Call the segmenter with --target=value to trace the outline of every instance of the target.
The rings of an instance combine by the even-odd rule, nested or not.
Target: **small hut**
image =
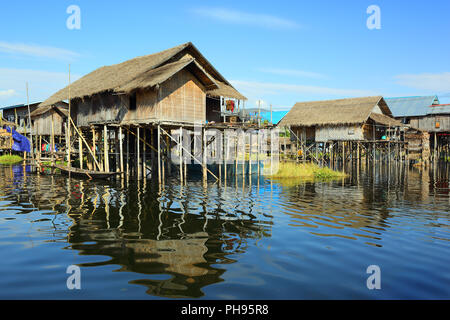
[[[297,136],[301,136],[304,140],[314,142],[345,141],[369,141],[380,140],[388,134],[387,129],[391,127],[393,129],[403,126],[400,122],[392,118],[392,113],[381,95],[375,97],[354,98],[346,99],[321,101],[303,102],[297,103],[283,118],[278,125],[282,127],[290,127]]]
[[[65,128],[68,115],[68,104],[64,102],[59,102],[53,105],[44,107],[40,107],[34,110],[30,115],[32,122],[33,131],[33,135],[40,136],[64,136],[65,132]]]
[[[381,95],[371,97],[353,98],[334,100],[303,102],[299,102],[283,117],[278,126],[290,128],[292,138],[297,141],[298,148],[306,151],[311,149],[317,151],[317,146],[321,146],[319,152],[324,152],[327,144],[339,143],[344,154],[346,146],[349,152],[358,148],[358,155],[360,144],[364,143],[366,147],[370,142],[374,147],[376,143],[391,142],[399,142],[404,125],[393,118],[389,108]],[[315,148],[310,146],[315,144]]]

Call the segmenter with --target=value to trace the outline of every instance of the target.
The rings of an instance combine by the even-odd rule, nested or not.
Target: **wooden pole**
[[[147,145],[146,143],[143,143],[143,157],[142,170],[144,178],[145,180],[146,178],[146,157]],[[144,142],[146,142],[146,129],[144,126],[143,134],[143,138]]]
[[[161,129],[159,124],[158,123],[157,141],[158,163],[158,177],[159,185],[161,185],[161,144],[160,146],[161,138]]]
[[[109,153],[108,140],[108,136],[107,127],[108,126],[104,125],[104,164],[104,172],[109,172]]]
[[[129,131],[127,128],[126,139],[127,146],[126,155],[126,171],[127,181],[129,180],[130,170],[130,152],[129,154],[130,148],[130,138]]]
[[[253,143],[253,131],[250,131],[249,140],[249,176],[251,180],[252,172],[252,161]],[[245,135],[244,136],[245,138]],[[245,151],[245,148],[244,149]]]
[[[206,188],[207,182],[207,173],[206,169],[207,163],[207,144],[206,137],[207,139],[206,133],[206,129],[204,128],[202,128],[203,132],[203,183]]]
[[[79,142],[79,157],[80,169],[83,169],[83,150],[82,141],[81,137],[78,138]],[[80,134],[81,136],[81,131]]]
[[[179,161],[179,165],[180,181],[183,186],[183,159],[182,140],[182,128],[181,126],[179,130],[178,147]]]
[[[67,129],[68,127],[67,137],[67,141],[68,159],[68,166],[70,169],[71,165],[71,120],[71,81],[70,70],[71,68],[69,63],[69,79],[68,98],[69,107],[68,110],[68,124]],[[69,178],[71,173],[69,169]]]
[[[54,127],[54,113],[52,113],[51,117],[51,152],[52,150],[51,157],[51,165],[54,166],[55,162],[55,144]]]
[[[119,141],[120,159],[120,168],[122,180],[124,177],[124,170],[123,147],[123,135],[122,128],[123,127],[119,126]]]
[[[137,179],[140,180],[142,172],[141,171],[141,162],[140,145],[140,128],[138,125],[137,130],[137,137],[136,141],[137,151],[136,157],[137,165]]]

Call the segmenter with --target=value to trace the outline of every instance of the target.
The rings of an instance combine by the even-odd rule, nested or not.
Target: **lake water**
[[[189,298],[224,299],[450,299],[450,220],[449,167],[444,167],[423,171],[402,166],[354,169],[348,178],[331,181],[280,181],[228,179],[226,187],[210,181],[205,190],[199,178],[192,178],[182,187],[174,177],[161,188],[149,181],[124,183],[97,181],[30,173],[22,166],[2,166],[0,173],[0,299],[142,299]],[[68,290],[66,283],[69,276],[66,271],[69,265],[78,265],[81,271],[81,290]],[[372,264],[380,267],[381,289],[369,290],[366,283],[369,276],[367,269]]]

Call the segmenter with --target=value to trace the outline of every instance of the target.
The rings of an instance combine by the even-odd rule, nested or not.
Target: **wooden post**
[[[130,156],[129,152],[130,142],[129,130],[127,130],[126,139],[127,146],[126,155],[126,171],[127,181],[130,174]]]
[[[80,169],[83,169],[83,149],[81,136],[78,138],[79,144],[79,157]],[[80,134],[81,135],[81,131]]]
[[[260,176],[260,146],[261,142],[260,131],[258,128],[257,139],[257,170],[258,170],[257,175],[258,179]]]
[[[202,128],[203,132],[203,183],[206,188],[207,182],[207,169],[206,171],[207,163],[207,144],[206,137],[207,139],[206,133],[206,129],[204,128]]]
[[[119,141],[120,159],[120,168],[122,180],[124,178],[124,174],[123,149],[123,137],[122,128],[123,127],[119,126]]]
[[[224,130],[223,134],[223,138],[224,156],[224,184],[226,187],[227,173],[227,169],[228,151],[228,144],[226,132]]]
[[[249,136],[249,176],[251,182],[252,172],[252,161],[253,143],[253,130],[251,130]],[[245,151],[245,148],[244,149]]]
[[[54,166],[55,162],[55,144],[54,127],[54,115],[52,112],[51,130],[51,152],[52,150],[51,157],[51,165]]]
[[[107,127],[108,126],[104,125],[104,172],[109,172],[109,153],[108,140],[108,136]]]
[[[146,142],[146,129],[144,126],[143,133],[143,137],[144,141],[143,146],[143,157],[142,170],[144,179],[146,179],[146,156],[147,146],[145,142]]]
[[[171,164],[171,150],[170,145],[171,147],[171,140],[168,138],[170,137],[166,135],[166,157],[167,167],[168,175],[170,176],[172,171]],[[164,180],[164,174],[163,176],[163,182]]]
[[[182,147],[182,128],[181,126],[179,130],[178,147],[179,160],[179,164],[180,182],[182,186],[183,184],[183,151],[181,145]]]
[[[136,156],[137,166],[137,179],[140,180],[142,172],[141,171],[141,163],[140,144],[140,128],[138,125],[137,130],[136,148],[137,152]]]
[[[159,185],[161,185],[161,144],[160,146],[161,138],[161,131],[159,123],[158,126],[157,138],[158,154],[158,177]]]

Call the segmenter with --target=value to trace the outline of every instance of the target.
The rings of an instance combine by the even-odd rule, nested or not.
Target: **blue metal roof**
[[[429,109],[427,114],[450,114],[450,104],[446,104],[448,105],[437,105],[427,108]]]
[[[439,104],[438,96],[416,96],[414,97],[406,97],[384,98],[389,107],[395,117],[422,116],[427,114],[429,110],[429,106],[435,103]]]

